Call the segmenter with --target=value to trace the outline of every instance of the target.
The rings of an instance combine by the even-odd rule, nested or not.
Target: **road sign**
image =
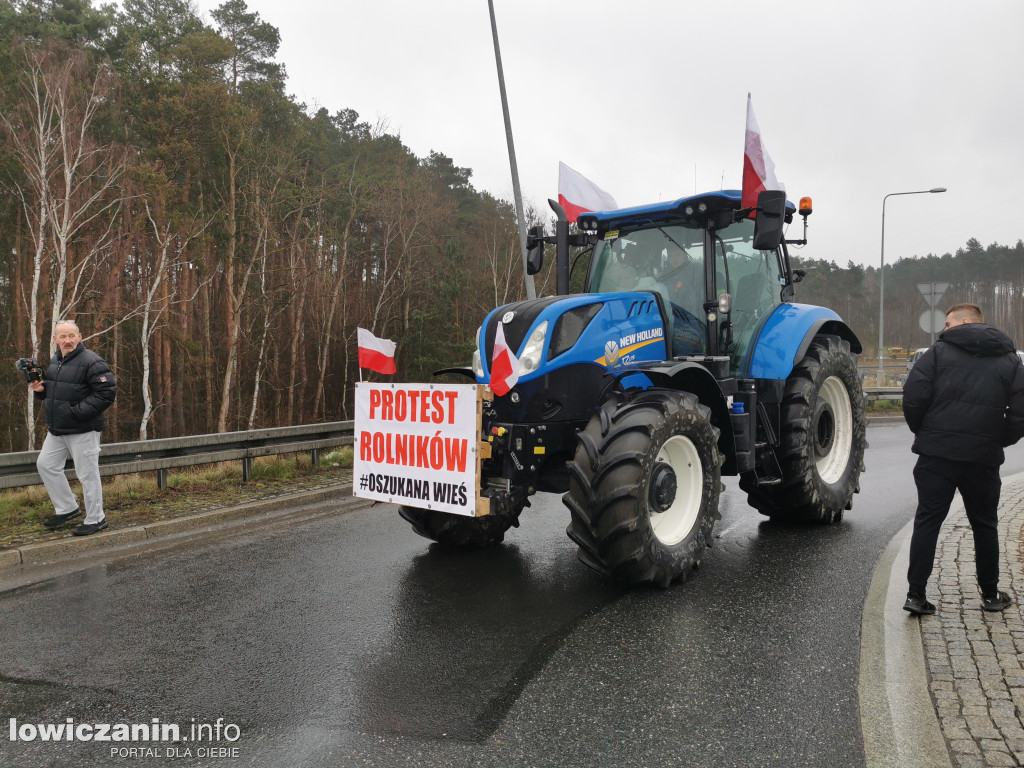
[[[934,308],[950,285],[948,282],[930,282],[928,283],[918,283],[917,286],[929,307]]]
[[[921,313],[919,320],[919,327],[926,333],[933,334],[943,330],[945,326],[945,315],[941,310],[931,309]]]

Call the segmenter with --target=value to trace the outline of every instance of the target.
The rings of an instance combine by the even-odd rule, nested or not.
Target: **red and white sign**
[[[577,172],[559,161],[559,180],[558,184],[559,196],[559,204],[566,210],[568,222],[575,222],[580,214],[584,212],[618,209],[618,206],[612,196]]]
[[[358,382],[355,395],[355,436],[353,478],[353,496],[475,517],[477,489],[477,384],[397,384]]]
[[[395,358],[396,345],[391,340],[378,338],[369,331],[360,327],[357,330],[358,354],[358,366],[384,374],[396,374]]]
[[[743,172],[742,182],[741,207],[756,207],[759,193],[765,190],[784,190],[784,186],[776,178],[774,164],[764,144],[752,106],[750,95],[748,94]]]
[[[503,323],[499,320],[496,331],[491,366],[491,378],[489,386],[495,395],[502,396],[508,393],[518,381],[520,372],[520,362],[507,345],[503,330]]]

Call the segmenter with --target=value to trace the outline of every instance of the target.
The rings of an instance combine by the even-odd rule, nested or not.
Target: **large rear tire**
[[[665,588],[676,579],[686,579],[700,563],[718,515],[721,457],[717,448],[719,430],[710,423],[710,410],[692,394],[665,390],[649,390],[607,401],[580,434],[574,458],[569,464],[570,490],[563,498],[572,517],[566,533],[579,547],[579,560],[599,571],[628,584],[654,584]]]
[[[398,507],[400,516],[411,524],[414,531],[424,537],[447,546],[470,549],[481,548],[502,542],[506,531],[511,527],[520,525],[518,519],[524,504],[515,505],[509,509],[500,509],[492,503],[492,513],[481,517],[472,517],[407,506]]]
[[[864,468],[864,455],[867,445],[863,395],[856,363],[848,343],[834,336],[821,336],[814,339],[806,355],[794,368],[787,380],[782,403],[780,444],[776,450],[783,477],[779,485],[759,486],[753,472],[740,477],[740,486],[748,495],[748,502],[763,514],[777,521],[827,524],[840,521],[845,510],[851,507],[853,494],[859,491],[859,477]]]

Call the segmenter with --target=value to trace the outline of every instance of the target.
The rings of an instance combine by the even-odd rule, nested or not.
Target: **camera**
[[[36,360],[31,358],[22,358],[17,360],[15,364],[17,368],[23,372],[28,383],[43,381],[44,373],[43,368],[39,366]]]

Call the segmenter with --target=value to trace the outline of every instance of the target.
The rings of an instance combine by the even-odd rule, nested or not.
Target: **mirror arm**
[[[795,245],[807,245],[807,221],[808,213],[801,212],[803,219],[803,238],[801,239],[788,240],[784,239],[783,242]]]

